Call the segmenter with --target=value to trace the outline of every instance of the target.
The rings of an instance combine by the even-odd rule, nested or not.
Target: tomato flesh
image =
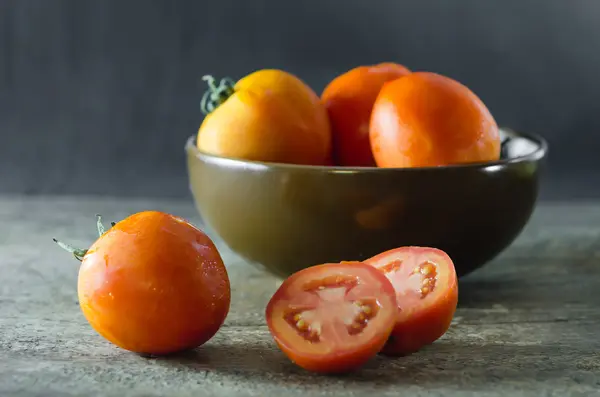
[[[384,275],[371,266],[358,262],[343,262],[335,264],[324,264],[304,269],[290,276],[280,287],[270,300],[266,310],[267,324],[274,339],[283,352],[296,364],[310,371],[329,373],[344,372],[358,368],[380,351],[390,335],[396,320],[397,303],[393,287]]]
[[[456,309],[458,298],[458,282],[453,262],[446,253],[438,249],[426,247],[401,247],[380,254],[364,261],[381,271],[388,278],[395,289],[398,307],[396,324],[388,342],[382,349],[382,353],[390,355],[404,355],[416,352],[424,346],[432,343],[441,337],[449,328]]]

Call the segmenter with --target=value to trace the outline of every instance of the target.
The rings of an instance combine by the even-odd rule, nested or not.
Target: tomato
[[[381,90],[374,104],[370,124],[370,141],[374,157],[379,167],[425,167],[499,160],[500,154],[500,137],[496,122],[483,102],[468,88],[455,80],[431,72],[417,72],[385,84]]]
[[[332,128],[334,157],[338,164],[344,166],[376,166],[371,149],[369,137],[369,125],[372,108],[380,89],[386,82],[397,79],[410,73],[406,67],[395,63],[381,63],[376,65],[362,66],[354,68],[338,76],[330,82],[322,93],[321,98],[328,112]]]
[[[423,247],[402,247],[379,254],[365,261],[381,271],[391,282],[395,289],[399,309],[395,327],[389,340],[381,352],[390,355],[406,355],[417,351],[422,347],[432,343],[441,337],[449,328],[457,306],[458,298],[458,282],[453,262],[447,254],[439,249]]]
[[[230,285],[227,272],[219,253],[209,237],[186,221],[173,215],[155,211],[147,211],[135,214],[119,222],[105,232],[99,219],[99,239],[87,250],[77,250],[67,245],[59,243],[82,261],[78,281],[78,294],[81,310],[92,327],[101,335],[114,344],[124,349],[142,354],[161,355],[194,348],[208,341],[218,330],[227,316],[230,305]]]
[[[359,262],[344,262],[335,264],[325,264],[303,269],[286,279],[270,300],[266,309],[267,324],[274,339],[283,352],[296,364],[307,370],[324,373],[339,373],[356,369],[376,354],[386,342],[395,323],[397,308],[394,289],[386,277],[372,267]]]
[[[211,76],[204,76],[210,87],[203,98],[202,108],[206,115],[198,131],[197,146],[200,151],[210,154],[234,158],[257,161],[318,165],[326,165],[331,155],[331,130],[326,110],[316,93],[297,77],[284,71],[268,69],[254,72],[235,83],[228,79],[224,79],[217,85]]]

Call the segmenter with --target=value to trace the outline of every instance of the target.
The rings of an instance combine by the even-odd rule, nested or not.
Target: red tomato
[[[212,338],[224,322],[230,307],[230,284],[226,268],[215,245],[207,235],[182,218],[156,211],[145,211],[132,215],[117,223],[106,232],[98,218],[98,240],[87,250],[81,250],[59,243],[64,248],[73,253],[77,259],[82,260],[78,281],[78,294],[81,310],[92,327],[107,340],[124,349],[143,354],[164,355],[195,348]]]
[[[388,62],[372,65],[364,65],[356,67],[338,76],[330,82],[322,93],[321,98],[327,110],[331,122],[333,141],[333,149],[338,165],[347,166],[372,166],[376,165],[371,149],[369,133],[369,126],[372,108],[377,97],[383,85],[388,82],[409,74],[410,72],[404,65]]]
[[[393,287],[383,274],[372,267],[359,262],[344,262],[335,264],[324,264],[301,270],[286,279],[270,300],[266,309],[267,324],[274,339],[283,352],[294,362],[302,368],[312,371],[326,373],[342,373],[357,368],[377,354],[386,342],[394,326],[397,314],[397,304]]]
[[[374,103],[371,116],[369,130],[371,148],[378,167],[392,168],[401,167],[429,167],[499,160],[500,154],[500,138],[497,124],[487,107],[469,88],[450,78],[430,72],[416,72],[387,83],[381,89]]]
[[[422,247],[401,247],[380,254],[365,261],[385,274],[394,287],[399,308],[396,324],[389,340],[381,352],[390,355],[405,355],[415,352],[424,346],[432,343],[443,335],[448,329],[455,312],[458,300],[458,282],[453,262],[447,254],[439,249]]]

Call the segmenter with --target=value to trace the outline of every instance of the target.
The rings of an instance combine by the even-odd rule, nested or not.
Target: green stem
[[[97,221],[97,228],[99,236],[101,236],[105,233],[105,229],[102,223],[102,219],[101,215],[97,214],[96,213]]]
[[[216,81],[211,75],[206,75],[201,78],[208,83],[208,89],[203,95],[200,106],[202,113],[206,115],[210,113],[227,100],[235,91],[234,87],[236,83],[230,78],[222,78],[217,86]]]
[[[81,249],[76,248],[70,245],[53,238],[53,241],[59,245],[60,247],[69,252],[73,254],[73,255],[77,260],[82,261],[83,257],[87,254],[87,250]]]
[[[86,254],[88,250],[82,249],[77,248],[53,238],[53,241],[59,246],[65,250],[71,253],[75,258],[81,262]],[[102,223],[102,218],[100,214],[96,214],[97,220],[96,225],[97,223],[97,230],[100,237],[106,232],[104,227]],[[111,221],[111,227],[114,227],[116,223]]]

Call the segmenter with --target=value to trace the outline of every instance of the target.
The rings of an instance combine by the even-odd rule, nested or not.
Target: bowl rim
[[[206,153],[199,150],[195,143],[197,135],[190,136],[186,141],[185,150],[192,153],[196,157],[206,162],[214,164],[224,164],[246,168],[273,169],[277,168],[282,169],[310,170],[322,172],[341,173],[401,172],[406,173],[424,171],[435,171],[442,172],[446,170],[468,169],[477,170],[496,169],[501,166],[526,162],[539,161],[546,157],[548,150],[548,144],[546,140],[539,135],[531,133],[521,133],[509,128],[499,128],[503,133],[513,138],[524,138],[536,144],[537,148],[526,155],[488,162],[484,162],[457,164],[442,166],[394,168],[387,168],[371,167],[308,165],[288,163],[259,161],[232,158]]]

